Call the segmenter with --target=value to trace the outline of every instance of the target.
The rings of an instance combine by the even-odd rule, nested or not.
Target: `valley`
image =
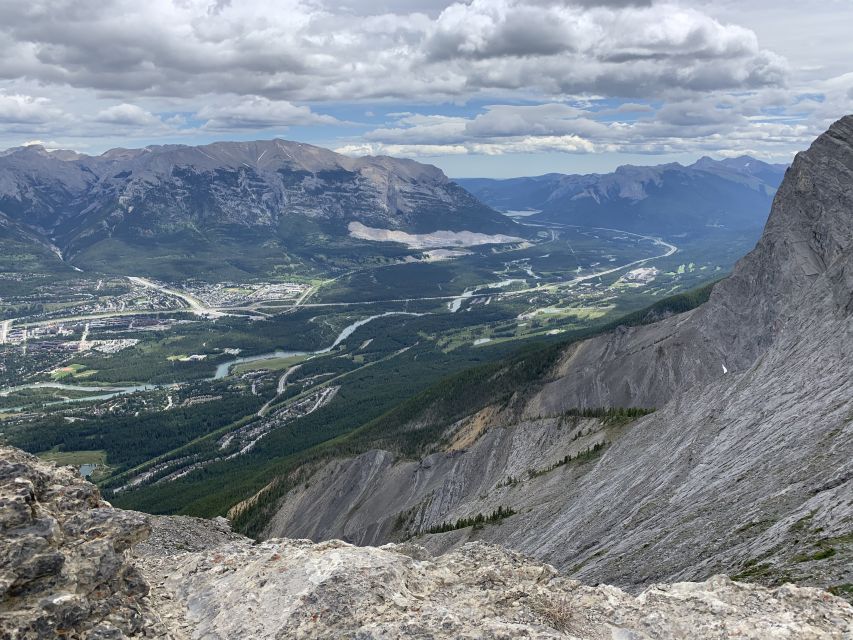
[[[613,583],[632,590],[665,580],[696,580],[725,571],[733,580],[768,585],[809,584],[849,599],[853,552],[850,453],[853,406],[851,360],[851,243],[853,116],[838,121],[795,160],[781,185],[760,241],[712,291],[666,299],[667,314],[657,304],[635,316],[624,316],[607,327],[452,375],[314,454],[279,463],[277,476],[227,514],[240,529],[266,541],[281,538],[341,539],[357,545],[414,544],[440,556],[486,542],[530,555],[588,583]],[[631,281],[648,279],[650,265],[634,271]]]
[[[0,640],[853,640],[853,143],[852,2],[710,2],[706,0],[389,0],[382,2],[171,0],[144,2],[41,0],[0,5]]]
[[[0,417],[4,440],[45,456],[73,456],[119,503],[162,513],[177,510],[209,515],[260,487],[268,466],[339,438],[452,372],[500,359],[525,346],[561,340],[590,331],[655,302],[720,278],[733,263],[657,237],[611,229],[532,223],[521,226],[530,240],[452,249],[440,259],[423,259],[416,250],[410,259],[317,277],[254,278],[243,281],[165,281],[155,277],[80,273],[63,278],[44,277],[42,285],[3,297],[0,312],[6,315],[0,347]]]

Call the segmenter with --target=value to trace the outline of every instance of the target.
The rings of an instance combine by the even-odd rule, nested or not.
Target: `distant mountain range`
[[[113,149],[97,157],[30,146],[0,152],[0,240],[32,245],[34,252],[50,250],[84,269],[107,270],[130,258],[171,262],[176,270],[194,270],[217,261],[230,262],[236,270],[252,271],[258,264],[248,264],[253,257],[269,261],[288,254],[292,260],[314,260],[326,244],[351,240],[347,226],[354,221],[373,228],[425,233],[443,230],[518,235],[518,226],[449,180],[439,169],[410,160],[381,157],[350,158],[319,147],[276,139],[256,142],[223,142],[194,147],[181,145],[153,146],[142,149]]]
[[[609,174],[568,175],[555,173],[539,176],[500,180],[488,179],[459,179],[455,181],[485,203],[499,210],[532,212],[529,220],[609,227],[667,235],[688,232],[699,232],[712,226],[733,230],[761,228],[766,220],[775,193],[788,165],[769,164],[748,156],[717,161],[705,156],[690,166],[673,163],[647,167],[626,165]]]
[[[397,236],[387,231],[421,234],[443,231],[524,237],[532,231],[495,210],[528,210],[530,222],[553,222],[609,227],[670,236],[686,232],[700,234],[713,227],[731,230],[753,229],[756,238],[786,168],[746,157],[717,161],[705,157],[687,168],[676,163],[650,167],[622,166],[612,174],[554,175],[505,180],[467,179],[452,181],[437,168],[410,160],[385,157],[350,158],[319,147],[276,139],[252,142],[222,142],[201,146],[167,145],[133,149],[114,149],[96,157],[32,145],[0,152],[0,244],[7,259],[0,259],[0,270],[34,270],[51,266],[109,273],[143,273],[168,279],[203,276],[231,278],[280,271],[319,273],[402,255],[407,249],[372,241]]]

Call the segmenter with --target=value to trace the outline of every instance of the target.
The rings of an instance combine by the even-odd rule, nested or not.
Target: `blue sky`
[[[254,0],[36,0],[0,4],[0,149],[34,142],[96,154],[113,147],[281,137],[325,146],[349,154],[388,154],[432,162],[454,177],[534,175],[549,172],[603,172],[625,163],[647,164],[749,154],[784,163],[832,121],[853,110],[853,46],[847,30],[853,22],[853,3],[846,0],[784,2],[711,0],[474,0],[454,3],[429,0],[324,2],[320,0],[285,0],[272,4]]]

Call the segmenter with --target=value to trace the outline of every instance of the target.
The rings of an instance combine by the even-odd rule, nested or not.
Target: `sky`
[[[117,147],[281,138],[317,144],[349,155],[388,154],[436,164],[452,177],[506,177],[554,172],[581,173],[609,171],[622,164],[688,163],[706,154],[717,158],[749,154],[773,162],[787,162],[835,119],[853,111],[853,0],[473,0],[453,3],[434,0],[262,0],[0,0],[0,149],[35,143],[93,154]]]

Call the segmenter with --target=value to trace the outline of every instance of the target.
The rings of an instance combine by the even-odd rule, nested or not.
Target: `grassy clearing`
[[[281,358],[275,358],[252,362],[243,363],[235,366],[231,369],[231,373],[237,375],[251,371],[265,370],[272,371],[276,371],[288,368],[305,360],[309,356],[303,355],[297,355]]]
[[[96,373],[96,371],[92,370],[87,371],[86,365],[80,364],[70,364],[51,371],[50,376],[53,381],[68,380],[78,378],[83,378],[88,377]]]

